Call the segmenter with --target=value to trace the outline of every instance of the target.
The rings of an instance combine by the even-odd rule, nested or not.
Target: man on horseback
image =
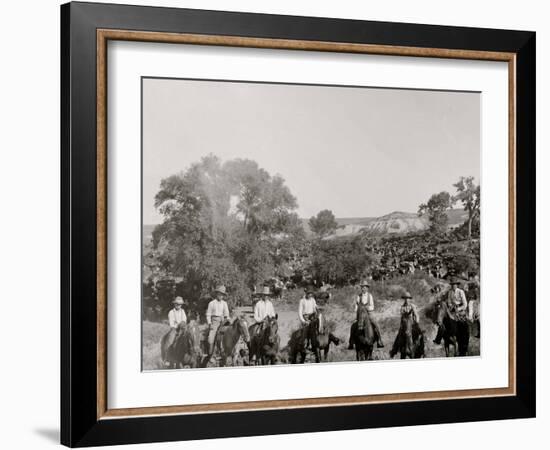
[[[259,296],[259,299],[256,303],[254,309],[255,330],[255,334],[258,335],[260,334],[264,327],[265,321],[267,319],[276,317],[276,313],[270,298],[273,294],[268,286],[264,286],[261,292],[255,294]]]
[[[179,323],[187,323],[187,318],[183,306],[184,302],[182,297],[177,296],[173,301],[174,308],[170,310],[168,314],[168,318],[170,329],[169,333],[166,339],[166,344],[167,348],[173,344],[177,336],[178,329]]]
[[[465,321],[468,305],[464,291],[458,287],[460,283],[457,278],[453,277],[450,282],[451,288],[448,292],[445,300],[447,304],[450,318],[459,321]],[[440,324],[436,337],[433,342],[439,346],[443,337],[443,328]]]
[[[264,286],[262,290],[253,294],[254,297],[259,297],[259,298],[254,307],[254,324],[251,328],[251,341],[254,348],[262,338],[262,334],[266,327],[266,323],[271,318],[276,318],[276,313],[270,298],[274,295],[268,286]],[[256,360],[256,351],[251,351],[251,363],[253,364]]]
[[[302,326],[302,335],[305,342],[306,347],[310,346],[310,338],[308,334],[308,329],[310,321],[314,319],[317,313],[317,305],[314,296],[314,289],[311,287],[307,287],[305,290],[305,296],[300,300],[299,305],[298,315]]]
[[[419,332],[419,318],[416,305],[411,302],[412,296],[409,292],[406,292],[401,296],[404,301],[400,309],[400,313],[401,321],[409,316],[413,319],[413,325]],[[391,359],[398,353],[402,330],[400,329],[389,354]]]
[[[224,322],[225,320],[229,319],[229,311],[227,303],[225,299],[227,295],[226,287],[223,285],[219,285],[214,291],[214,299],[209,302],[206,313],[206,319],[209,326],[208,341],[208,355],[212,355],[214,352],[215,341],[220,327]]]
[[[361,281],[361,292],[355,299],[354,304],[354,308],[356,315],[360,305],[365,306],[365,307],[369,314],[370,321],[372,324],[375,336],[375,340],[377,343],[377,347],[380,348],[384,347],[384,346],[379,328],[377,324],[370,313],[374,310],[374,302],[373,297],[369,290],[370,285],[367,280]],[[348,349],[352,350],[354,349],[353,332],[355,327],[357,327],[357,319],[352,325],[350,329],[350,333]]]

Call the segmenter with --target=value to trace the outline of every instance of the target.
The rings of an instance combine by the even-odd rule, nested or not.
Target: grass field
[[[385,347],[380,349],[375,348],[372,359],[379,360],[389,359],[389,352],[398,331],[400,321],[399,312],[402,301],[400,297],[404,289],[408,290],[412,295],[420,317],[420,326],[425,335],[426,349],[425,353],[427,358],[445,357],[443,346],[434,345],[432,341],[437,331],[435,326],[425,313],[425,308],[431,303],[430,288],[436,281],[423,274],[402,276],[389,282],[374,282],[371,289],[375,303],[375,311],[373,315],[381,330]],[[353,302],[357,289],[351,286],[333,290],[333,296],[328,303],[321,306],[327,326],[341,341],[339,346],[332,346],[328,356],[328,362],[355,361],[355,351],[347,349],[350,326],[354,319]],[[274,305],[279,317],[279,334],[281,338],[281,362],[285,362],[285,347],[292,331],[299,327],[298,311],[298,303],[304,291],[298,289],[286,292],[283,299],[274,301]],[[162,369],[160,356],[160,340],[169,328],[167,323],[157,323],[145,321],[143,325],[143,368],[147,370]],[[252,323],[253,307],[241,307],[234,310],[233,314],[244,315]],[[479,339],[470,337],[469,354],[473,356],[479,355]],[[310,355],[306,361],[312,361]]]

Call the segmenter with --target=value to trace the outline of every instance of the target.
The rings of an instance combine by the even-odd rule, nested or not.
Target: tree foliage
[[[295,211],[297,205],[296,200],[280,176],[272,176],[253,161],[242,159],[229,160],[224,165],[217,156],[209,155],[193,165],[186,171],[163,179],[155,200],[155,205],[163,216],[163,222],[153,230],[153,247],[162,273],[183,278],[203,295],[208,295],[216,284],[222,283],[228,286],[231,300],[242,301],[250,294],[250,289],[274,273],[277,263],[277,249],[284,240],[299,240],[301,235],[297,225],[299,221]]]
[[[366,251],[364,244],[360,235],[352,238],[341,238],[326,240],[321,240],[316,242],[312,250],[312,255],[311,268],[313,277],[319,281],[323,281],[340,286],[355,282],[364,277],[370,267],[376,264],[376,258],[371,254]]]
[[[427,214],[430,222],[429,230],[432,234],[439,235],[445,233],[448,222],[448,217],[446,212],[452,205],[452,197],[448,192],[444,191],[432,195],[426,204],[425,202],[419,206],[418,214],[420,215]]]
[[[331,235],[338,227],[334,214],[329,210],[321,210],[317,215],[310,218],[309,220],[309,224],[311,231],[321,238]]]
[[[472,238],[473,227],[477,218],[477,222],[478,236],[479,234],[479,224],[480,202],[480,186],[474,183],[474,177],[468,176],[470,177],[460,177],[459,181],[453,185],[457,190],[457,194],[453,197],[453,201],[457,202],[458,201],[462,203],[464,210],[468,212],[468,218],[466,222],[468,236],[468,240]]]

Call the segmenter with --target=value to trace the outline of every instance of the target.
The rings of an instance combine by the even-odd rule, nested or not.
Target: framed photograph
[[[62,276],[61,350],[62,354],[61,441],[71,447],[535,417],[535,32],[69,2],[61,6]]]

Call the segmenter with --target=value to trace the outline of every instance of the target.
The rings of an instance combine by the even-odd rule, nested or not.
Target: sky
[[[188,169],[191,164],[212,152],[224,161],[235,158],[253,159],[271,174],[280,174],[298,201],[297,213],[303,218],[309,218],[324,209],[332,210],[336,217],[374,217],[397,211],[416,212],[419,204],[427,201],[431,194],[444,190],[454,193],[453,184],[462,176],[474,176],[479,183],[480,171],[480,93],[329,86],[315,86],[148,78],[143,81],[143,224],[161,223],[163,217],[154,209],[154,197],[163,178]]]

